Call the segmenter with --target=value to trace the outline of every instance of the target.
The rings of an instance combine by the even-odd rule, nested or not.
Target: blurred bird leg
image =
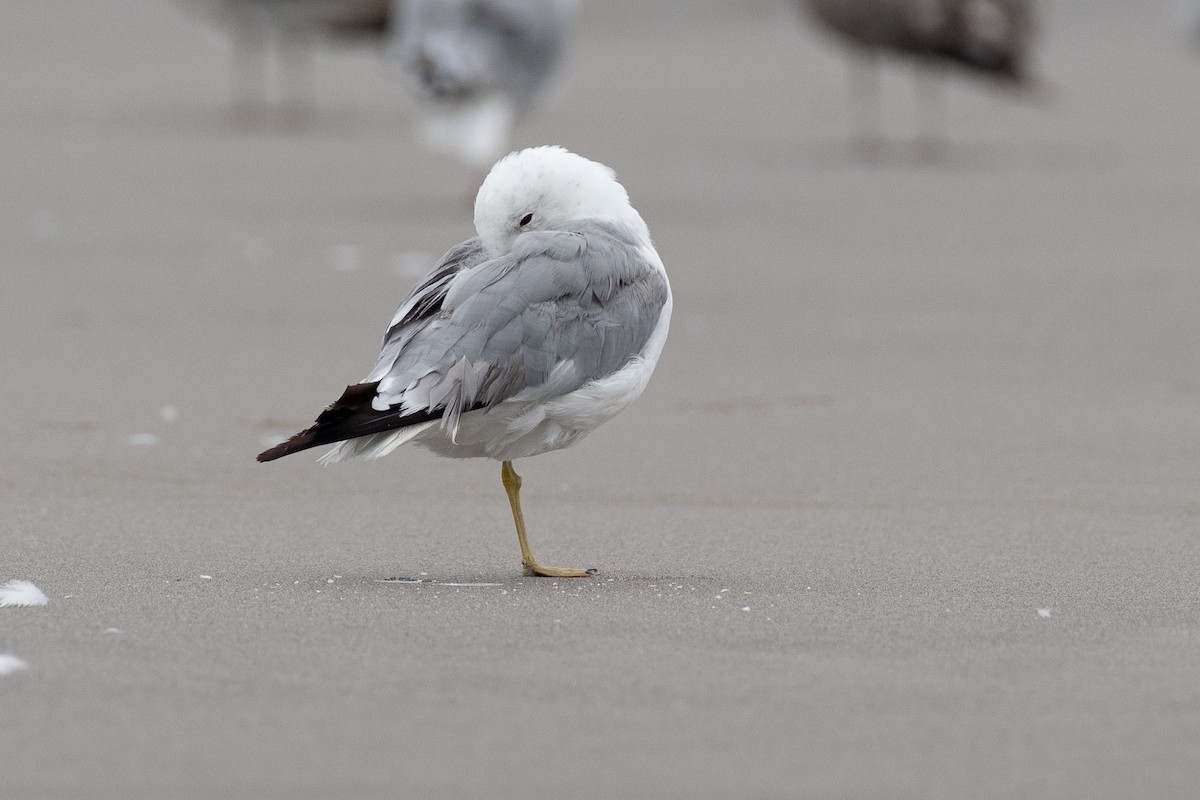
[[[232,24],[232,45],[233,117],[238,124],[253,126],[265,104],[265,73],[263,58],[265,31],[260,24],[244,20],[235,20]]]
[[[278,77],[281,97],[280,110],[281,121],[287,127],[300,127],[308,122],[314,93],[313,41],[311,36],[301,31],[285,31],[280,33]]]
[[[517,532],[524,570],[527,575],[551,577],[584,577],[596,574],[596,569],[550,567],[541,565],[532,552],[527,542],[524,522],[519,499],[519,493],[522,482],[520,477],[513,468],[511,461],[503,461],[501,475],[502,481],[509,500]]]
[[[849,111],[856,151],[860,158],[869,161],[877,160],[881,156],[883,148],[878,60],[878,56],[869,52],[860,57],[852,56],[849,73]]]
[[[939,160],[945,152],[945,97],[942,70],[936,67],[926,68],[918,63],[915,67],[916,87],[916,133],[913,152],[917,161],[929,163]]]

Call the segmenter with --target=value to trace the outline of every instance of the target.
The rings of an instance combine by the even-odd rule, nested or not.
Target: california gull
[[[323,444],[337,444],[321,458],[322,463],[379,458],[410,442],[447,457],[489,457],[502,462],[501,475],[517,530],[523,566],[529,575],[580,577],[590,570],[542,566],[529,548],[519,500],[521,481],[511,461],[570,446],[627,407],[647,386],[667,336],[672,305],[669,282],[646,225],[609,168],[557,147],[537,147],[507,155],[492,168],[477,194],[474,217],[478,236],[451,248],[407,297],[389,322],[375,369],[321,413],[313,426],[257,456],[263,462]]]

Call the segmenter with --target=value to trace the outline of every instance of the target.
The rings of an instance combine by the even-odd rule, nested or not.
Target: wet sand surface
[[[372,365],[382,327],[408,288],[446,247],[469,236],[472,175],[411,145],[411,108],[369,51],[321,50],[311,124],[242,129],[228,116],[229,44],[220,29],[180,4],[130,3],[9,3],[0,10],[0,413],[0,579],[32,579],[51,597],[47,608],[0,609],[0,646],[30,667],[0,680],[0,795],[13,798],[735,797],[924,798],[1194,798],[1200,783],[1200,56],[1172,22],[1172,4],[1063,1],[1046,10],[1038,65],[1056,91],[1041,107],[957,78],[947,84],[948,152],[934,165],[913,159],[910,68],[894,68],[884,82],[890,144],[880,164],[862,164],[847,145],[843,56],[783,3],[588,3],[556,103],[522,127],[519,144],[558,143],[613,166],[649,225],[674,283],[672,335],[647,394],[576,448],[520,463],[533,547],[546,562],[600,567],[596,579],[524,579],[496,464],[401,451],[383,462],[323,469],[306,455],[260,466],[254,453],[302,426]]]

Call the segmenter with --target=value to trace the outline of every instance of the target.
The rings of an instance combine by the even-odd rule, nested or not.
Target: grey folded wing
[[[459,271],[449,280],[438,313],[391,327],[379,362],[367,380],[378,381],[375,409],[398,408],[409,414],[444,409],[447,425],[455,425],[461,412],[492,406],[509,399],[536,401],[562,396],[622,368],[643,349],[657,323],[668,296],[667,279],[646,258],[631,234],[615,226],[593,222],[570,232],[530,232],[517,238],[511,254]]]

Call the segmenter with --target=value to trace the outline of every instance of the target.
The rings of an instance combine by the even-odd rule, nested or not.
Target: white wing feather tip
[[[18,606],[16,607],[43,606],[48,604],[48,598],[39,588],[30,581],[22,580],[11,580],[0,588],[0,607]]]

